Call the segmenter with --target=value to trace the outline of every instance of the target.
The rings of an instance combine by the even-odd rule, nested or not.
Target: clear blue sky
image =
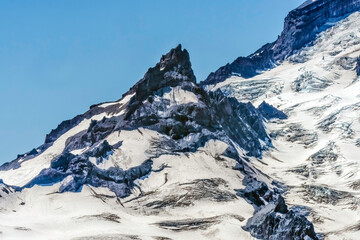
[[[117,99],[144,75],[148,68],[153,66],[163,54],[180,42],[189,52],[198,81],[204,79],[212,71],[242,55],[248,55],[266,43],[275,40],[282,30],[284,18],[290,10],[301,4],[303,0],[184,0],[180,1],[158,0],[154,1],[144,0],[118,0],[114,1],[68,0],[50,1],[46,0],[22,1],[10,1],[0,0],[0,113],[0,164],[14,159],[18,153],[23,153],[42,144],[47,133],[62,121],[84,112],[93,104]]]

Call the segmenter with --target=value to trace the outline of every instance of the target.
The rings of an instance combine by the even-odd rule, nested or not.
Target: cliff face
[[[234,62],[226,64],[225,66],[221,67],[216,71],[210,73],[206,80],[200,83],[203,85],[208,85],[215,84],[221,82],[225,80],[232,75],[239,75],[245,78],[250,78],[257,75],[258,71],[273,67],[275,65],[271,59],[273,58],[272,55],[273,53],[272,48],[274,45],[274,43],[270,43],[265,45],[253,54],[247,57],[241,57],[237,58]]]
[[[350,13],[352,13],[360,9],[360,0],[319,0],[315,1],[310,1],[306,2],[296,9],[290,12],[285,19],[284,30],[276,41],[265,45],[253,54],[247,57],[240,57],[230,64],[225,65],[209,75],[206,80],[201,83],[205,85],[215,84],[223,81],[232,75],[240,75],[245,78],[249,78],[255,76],[260,71],[273,67],[278,63],[282,61],[295,52],[313,41],[317,34],[329,27],[333,23]]]
[[[196,83],[196,78],[191,67],[191,64],[189,54],[186,49],[182,50],[182,46],[180,44],[175,48],[173,49],[165,55],[162,56],[159,63],[155,66],[149,69],[142,79],[137,83],[124,95],[136,93],[136,97],[140,101],[144,100],[147,96],[153,92],[158,90],[164,87],[168,87],[177,86],[180,82],[186,81]]]

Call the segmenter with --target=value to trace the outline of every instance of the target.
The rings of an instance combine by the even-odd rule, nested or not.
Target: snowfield
[[[162,164],[168,165],[164,172],[153,173],[147,178],[137,181],[139,188],[134,190],[133,194],[127,198],[119,200],[109,189],[95,188],[86,185],[79,193],[58,193],[60,183],[52,186],[35,186],[19,193],[1,194],[5,199],[1,199],[0,230],[2,239],[138,239],[166,239],[230,239],[234,236],[238,236],[242,239],[253,239],[250,234],[242,229],[246,222],[253,214],[253,207],[243,199],[236,197],[232,190],[243,188],[241,175],[232,169],[237,162],[226,157],[220,162],[213,157],[220,156],[227,147],[225,143],[210,141],[206,146],[195,153],[188,155],[163,155],[159,158],[154,160],[154,169],[161,168]],[[132,152],[125,147],[105,161],[114,164],[124,164],[128,168],[127,162],[123,163],[122,157],[133,159],[142,158],[143,151],[149,144],[149,137],[157,135],[142,128],[143,136],[136,130],[132,132],[121,133],[129,142],[135,141],[137,146],[143,146]],[[211,187],[214,195],[205,196],[204,187]],[[186,231],[190,228],[203,230],[197,231]],[[210,178],[208,182],[199,180]],[[126,152],[125,157],[121,152]]]

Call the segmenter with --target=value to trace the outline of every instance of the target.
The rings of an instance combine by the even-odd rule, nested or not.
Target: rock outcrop
[[[303,212],[297,210],[296,206],[289,209],[285,202],[285,201],[281,194],[285,191],[283,189],[275,187],[274,189],[270,189],[265,183],[260,181],[255,177],[248,174],[250,170],[245,163],[241,169],[243,173],[247,174],[244,180],[245,189],[238,190],[238,195],[244,198],[254,206],[255,212],[253,217],[249,219],[244,229],[249,232],[255,237],[259,239],[284,240],[291,239],[298,240],[302,240],[306,239],[317,240],[319,239],[315,232],[313,224],[305,217]],[[272,183],[276,186],[278,184]]]
[[[281,111],[280,111],[271,105],[267,103],[265,101],[261,103],[258,108],[259,111],[265,119],[270,120],[275,118],[278,119],[287,119],[287,115]]]

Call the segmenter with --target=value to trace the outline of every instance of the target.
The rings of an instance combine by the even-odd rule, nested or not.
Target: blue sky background
[[[204,80],[209,73],[240,56],[249,55],[264,44],[275,40],[282,30],[284,18],[290,10],[301,4],[304,0],[228,0],[224,1],[206,0],[184,0],[180,1],[158,0],[153,1],[143,0],[94,1],[90,0],[28,1],[10,1],[0,0],[0,141],[0,164],[14,159],[18,153],[23,153],[42,144],[47,133],[62,121],[84,112],[93,104],[105,101],[116,100],[143,76],[149,67],[155,65],[163,54],[180,43],[189,51],[197,81]]]

